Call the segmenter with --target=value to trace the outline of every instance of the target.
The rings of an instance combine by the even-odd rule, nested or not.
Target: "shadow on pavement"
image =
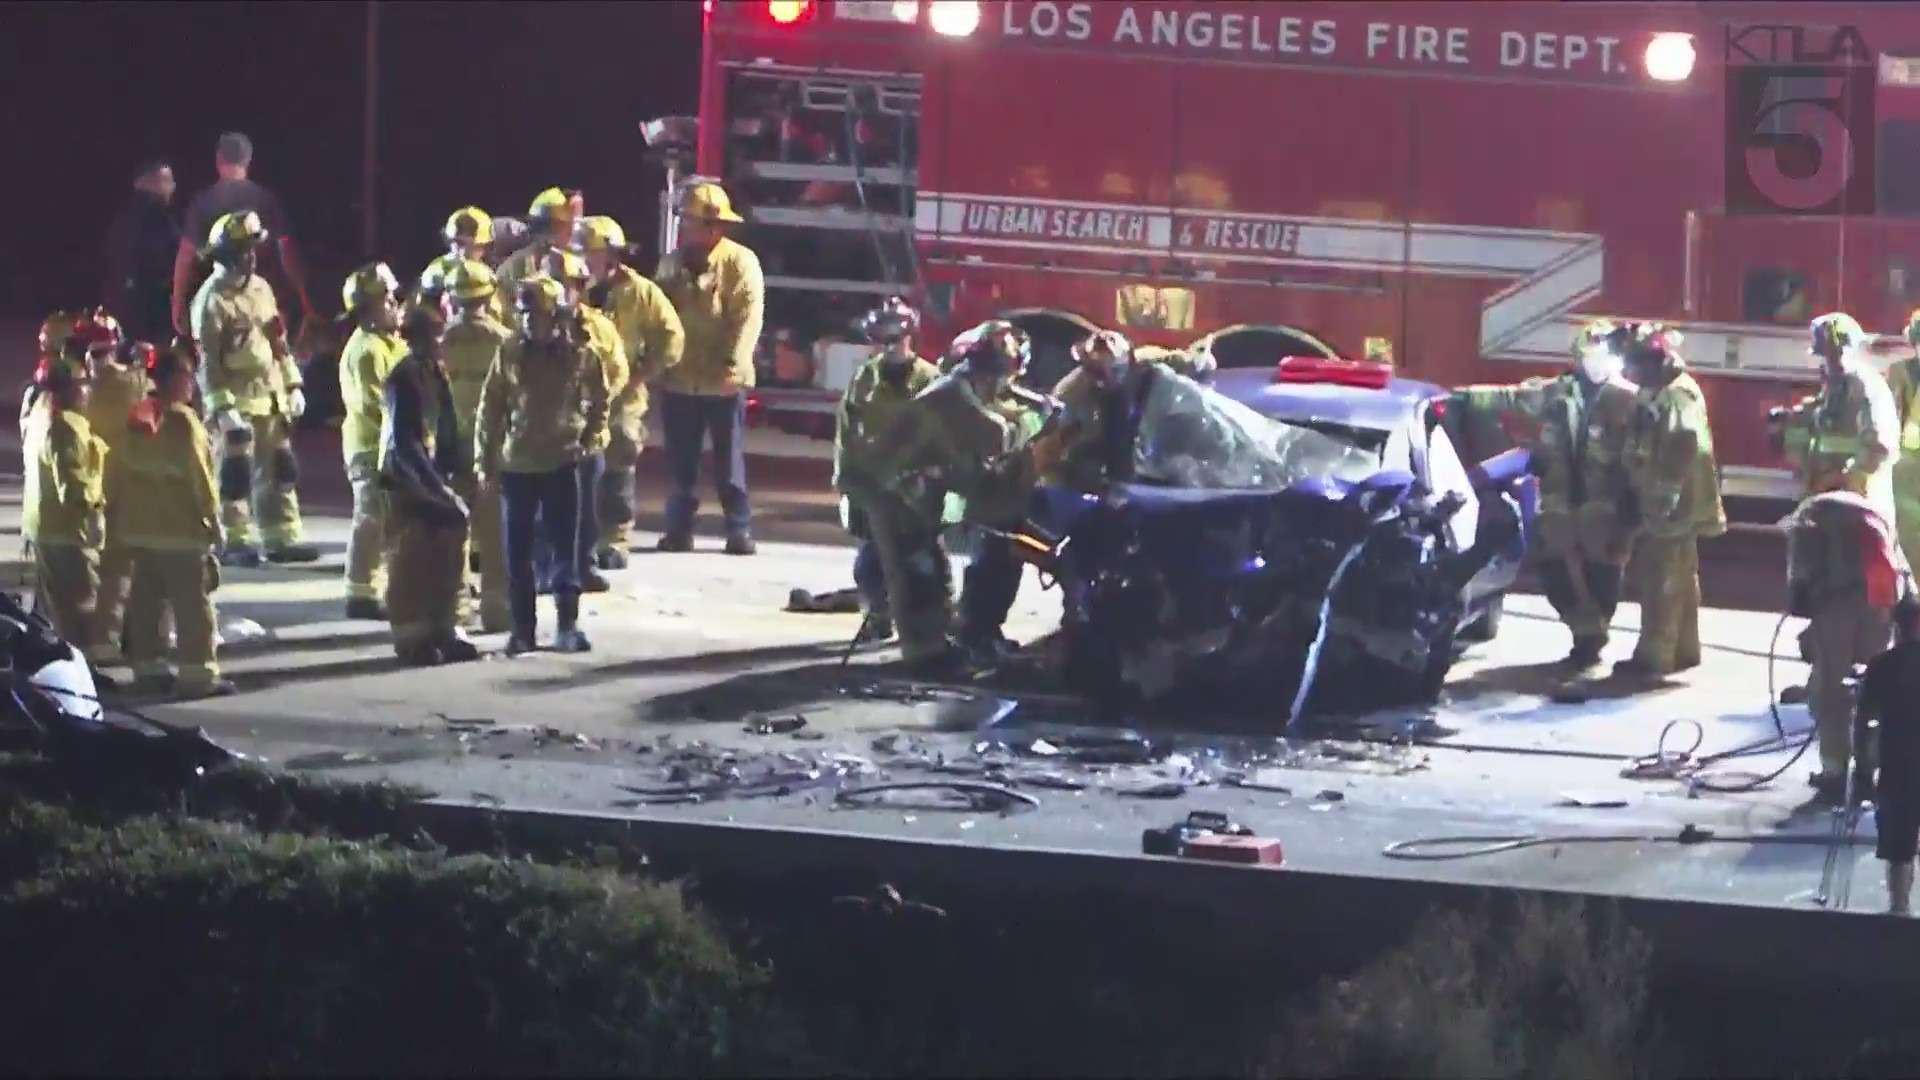
[[[571,670],[563,674],[516,680],[501,687],[506,694],[531,694],[606,683],[658,674],[714,674],[740,669],[757,669],[769,664],[830,658],[837,670],[839,657],[847,648],[847,640],[841,639],[672,657],[657,657]],[[796,669],[783,668],[763,674],[778,676]],[[749,674],[764,673],[750,670]]]
[[[634,720],[641,723],[698,723],[733,720],[753,714],[794,710],[845,694],[854,685],[899,675],[900,666],[897,661],[843,665],[836,658],[826,662],[743,672],[709,685],[658,695],[635,704]],[[833,648],[844,648],[844,642]]]

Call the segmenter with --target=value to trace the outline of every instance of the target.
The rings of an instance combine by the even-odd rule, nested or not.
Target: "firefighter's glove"
[[[289,392],[288,403],[289,414],[291,418],[297,419],[304,415],[307,407],[307,401],[301,388],[295,387]]]
[[[214,418],[216,425],[221,432],[231,435],[241,432],[250,432],[250,427],[245,419],[235,410],[230,408],[219,411]]]

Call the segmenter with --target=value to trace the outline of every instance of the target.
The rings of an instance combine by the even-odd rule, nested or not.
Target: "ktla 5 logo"
[[[1726,49],[1728,121],[1726,145],[1727,204],[1731,212],[1798,215],[1867,214],[1874,212],[1874,95],[1877,70],[1876,57],[1857,28],[1818,29],[1795,26],[1755,25],[1729,30]]]

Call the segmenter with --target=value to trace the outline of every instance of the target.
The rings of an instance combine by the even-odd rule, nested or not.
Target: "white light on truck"
[[[1661,33],[1655,35],[1647,46],[1644,62],[1649,78],[1662,82],[1683,82],[1690,76],[1696,62],[1696,53],[1691,35],[1682,33]]]
[[[910,24],[918,21],[919,11],[919,0],[894,0],[891,7],[893,18],[898,22]]]
[[[978,0],[932,0],[929,9],[929,23],[936,33],[951,37],[963,37],[971,35],[978,27],[981,21],[981,10]]]

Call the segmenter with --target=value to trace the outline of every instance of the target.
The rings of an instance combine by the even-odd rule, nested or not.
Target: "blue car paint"
[[[1282,383],[1267,369],[1232,369],[1217,372],[1210,388],[1270,418],[1283,421],[1314,420],[1381,432],[1405,428],[1424,404],[1446,397],[1449,392],[1442,386],[1395,376],[1381,389],[1322,383]],[[1468,469],[1481,500],[1511,495],[1520,509],[1521,531],[1465,588],[1463,626],[1477,620],[1517,582],[1539,512],[1537,480],[1526,472],[1527,458],[1523,451],[1510,451]],[[1329,477],[1309,477],[1290,486],[1284,493],[1250,493],[1172,489],[1147,485],[1121,485],[1117,493],[1127,504],[1149,513],[1179,504],[1246,498],[1264,499],[1307,496],[1332,501],[1345,500],[1358,490],[1397,486],[1396,505],[1408,498],[1419,479],[1408,472],[1385,470],[1358,484]],[[1042,486],[1036,508],[1058,535],[1066,535],[1080,515],[1100,502],[1097,497]]]

